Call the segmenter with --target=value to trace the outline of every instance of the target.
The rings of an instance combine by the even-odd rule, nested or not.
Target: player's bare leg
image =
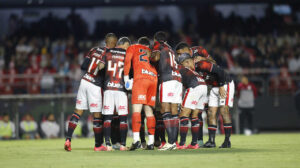
[[[232,126],[231,113],[230,115],[229,107],[227,106],[221,106],[220,108],[220,112],[223,118],[224,124],[225,135],[225,139],[223,143],[220,147],[221,148],[231,148],[230,135],[231,137]]]
[[[105,146],[101,145],[103,144],[103,123],[102,114],[99,112],[94,112],[93,115],[93,128],[95,139],[95,144],[94,151],[103,151],[107,150]]]
[[[132,115],[132,124],[133,138],[133,142],[131,147],[130,150],[134,150],[140,148],[141,145],[140,140],[140,136],[141,120],[141,113],[143,106],[143,104],[133,104],[132,107],[133,112]]]
[[[155,129],[156,123],[155,118],[154,116],[152,107],[147,105],[144,105],[144,109],[147,121],[148,136],[148,140],[146,150],[154,150],[154,139]]]
[[[188,131],[188,127],[189,117],[192,110],[188,108],[185,108],[183,107],[179,116],[180,118],[180,141],[178,149],[185,149],[188,147],[184,144],[186,143],[186,138]]]
[[[207,115],[208,113],[208,126],[209,136],[209,140],[202,146],[205,148],[212,148],[216,147],[215,142],[215,136],[217,128],[217,123],[216,116],[218,108],[219,107],[209,107],[208,111]]]
[[[198,114],[200,110],[196,109],[194,110],[192,110],[191,119],[191,127],[192,137],[192,141],[190,145],[188,145],[188,149],[195,149],[199,148],[198,144],[197,143],[199,128],[199,123]]]
[[[71,141],[73,133],[76,128],[78,124],[78,122],[80,119],[84,111],[82,110],[75,109],[73,114],[72,115],[68,124],[68,128],[66,136],[66,140],[65,142],[64,149],[67,151],[71,151]]]

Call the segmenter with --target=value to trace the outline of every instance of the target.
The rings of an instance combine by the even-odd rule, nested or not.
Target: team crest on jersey
[[[92,103],[91,102],[90,107],[98,107],[98,104],[94,103]]]
[[[151,99],[151,101],[155,101],[156,100],[156,96],[152,96]]]
[[[146,100],[146,95],[138,95],[138,100]]]

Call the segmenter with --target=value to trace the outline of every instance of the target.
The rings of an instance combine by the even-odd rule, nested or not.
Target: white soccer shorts
[[[182,101],[182,83],[176,80],[169,80],[171,81],[163,82],[164,83],[160,84],[159,91],[159,96],[160,102],[176,104],[180,104]]]
[[[220,98],[219,91],[219,87],[213,87],[210,92],[209,99],[209,106],[211,107],[215,107],[226,106],[233,107],[234,97],[235,87],[233,79],[231,82],[225,85],[224,84],[224,88],[227,94],[226,98],[222,99]]]
[[[182,107],[188,108],[193,110],[198,109],[202,110],[204,109],[204,105],[207,95],[207,86],[205,85],[200,85],[194,88],[189,88],[186,90],[184,98],[182,103]]]
[[[83,79],[82,78],[80,84],[79,89],[77,94],[76,105],[76,109],[81,110],[87,110],[89,109],[91,113],[96,112],[101,112],[102,108],[102,88],[94,84]]]
[[[104,90],[103,107],[103,115],[113,115],[116,108],[116,112],[119,114],[117,115],[127,115],[128,113],[128,98],[126,93],[122,91],[106,90],[105,92]]]

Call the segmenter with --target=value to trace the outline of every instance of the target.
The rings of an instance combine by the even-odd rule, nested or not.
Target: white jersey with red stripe
[[[224,85],[224,88],[227,93],[226,96],[227,94],[226,98],[221,98],[219,94],[219,87],[213,87],[210,92],[209,97],[209,107],[215,107],[226,106],[233,107],[234,97],[235,87],[233,79],[232,81]]]

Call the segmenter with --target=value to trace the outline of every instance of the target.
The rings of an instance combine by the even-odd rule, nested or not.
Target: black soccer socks
[[[191,120],[191,124],[192,140],[191,145],[193,145],[193,146],[197,144],[198,135],[199,129],[199,123],[198,118],[192,118]]]
[[[93,128],[95,139],[95,147],[100,147],[103,143],[103,130],[102,125],[103,127],[103,122],[101,118],[94,118],[93,123]]]
[[[104,132],[105,142],[107,146],[111,146],[110,137],[111,139],[111,124],[113,115],[105,115],[104,118],[104,122],[103,126],[104,128]]]
[[[166,113],[162,114],[164,125],[166,129],[166,131],[168,135],[168,143],[172,144],[173,142],[174,144],[173,132],[171,123],[172,117],[170,112],[164,112]]]
[[[215,125],[208,125],[209,139],[209,141],[215,143],[215,136],[217,128],[217,126]]]
[[[188,132],[188,124],[189,118],[185,117],[181,117],[180,120],[180,144],[179,144],[180,146],[184,145],[186,141],[186,137]]]
[[[232,128],[232,123],[228,123],[230,124],[224,124],[225,138],[226,141],[229,141],[230,139]]]
[[[79,121],[81,116],[78,114],[74,112],[71,117],[68,125],[68,130],[66,136],[66,140],[72,141],[71,140],[72,136],[75,129],[76,129],[78,122]]]

